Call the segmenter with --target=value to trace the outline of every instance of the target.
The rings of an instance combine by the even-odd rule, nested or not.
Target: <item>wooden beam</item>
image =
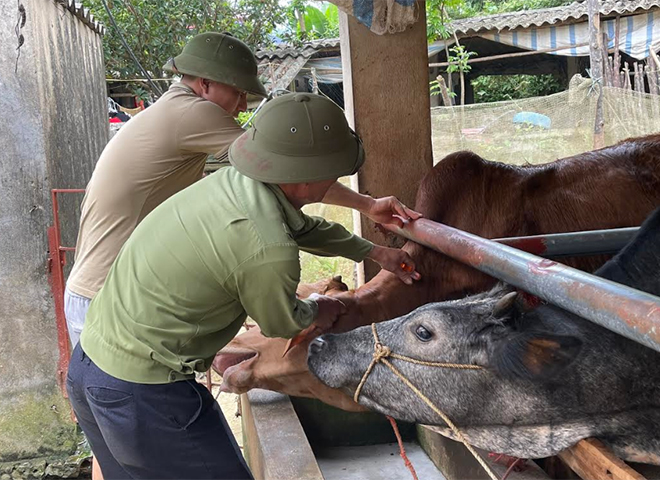
[[[598,479],[619,480],[646,480],[643,476],[634,470],[619,458],[608,448],[598,440],[593,438],[588,438],[580,442],[574,446],[561,452],[558,456],[565,462],[582,478],[586,480]]]
[[[353,17],[340,12],[340,42],[344,84],[345,111],[348,119],[362,139],[366,153],[366,161],[358,175],[357,184],[359,191],[378,197],[395,194],[405,205],[414,206],[417,189],[422,178],[432,167],[433,157],[431,142],[430,104],[425,8],[424,1],[418,1],[416,6],[419,16],[418,20],[404,32],[394,34],[376,35]],[[375,228],[374,223],[363,217],[358,225],[363,237],[382,245],[389,244],[389,238]],[[379,270],[378,266],[370,262],[365,262],[365,280],[369,280]]]
[[[562,47],[536,50],[532,51],[519,52],[495,55],[487,57],[469,59],[466,63],[470,64],[479,63],[497,60],[527,56],[554,52],[587,46],[590,44],[588,43],[581,43],[574,46]],[[432,63],[428,64],[429,68],[436,67],[444,67],[449,66],[452,62],[442,62],[438,63]]]

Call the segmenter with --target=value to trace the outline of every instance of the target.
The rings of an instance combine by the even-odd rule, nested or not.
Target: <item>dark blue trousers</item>
[[[67,377],[67,391],[79,423],[88,439],[106,480],[125,479],[253,479],[220,408],[206,388],[192,380],[156,385],[127,382],[108,375],[95,365],[78,344],[74,350]]]

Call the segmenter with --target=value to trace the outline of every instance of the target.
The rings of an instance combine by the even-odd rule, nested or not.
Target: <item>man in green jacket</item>
[[[208,370],[216,353],[234,337],[249,314],[267,336],[291,337],[313,323],[327,330],[344,310],[342,302],[326,296],[297,300],[296,289],[300,279],[299,250],[326,256],[342,256],[357,261],[370,258],[408,283],[420,278],[410,257],[402,250],[376,246],[333,223],[301,213],[301,206],[322,200],[338,177],[355,173],[365,160],[360,140],[348,126],[342,111],[331,100],[311,94],[289,94],[269,102],[255,119],[254,125],[230,147],[229,158],[232,164],[166,200],[139,224],[117,257],[104,284],[88,310],[85,328],[71,360],[67,386],[73,408],[107,479],[130,478],[252,478],[220,410],[210,393],[195,381],[194,373]],[[413,269],[401,269],[403,263]]]

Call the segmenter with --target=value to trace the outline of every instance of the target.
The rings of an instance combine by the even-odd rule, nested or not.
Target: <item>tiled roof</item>
[[[291,57],[296,58],[301,56],[307,58],[309,58],[320,50],[327,49],[332,49],[339,48],[339,38],[333,39],[321,39],[305,43],[302,47],[284,46],[274,49],[257,51],[255,54],[258,60],[270,60],[270,61],[278,59],[283,60],[286,58]]]
[[[577,1],[569,5],[544,9],[530,10],[456,20],[451,24],[455,32],[463,35],[487,31],[523,28],[528,28],[534,26],[539,27],[546,24],[555,24],[586,19],[588,6],[586,1]],[[660,7],[660,0],[600,0],[600,14],[606,16],[622,15],[651,9],[655,7]]]
[[[78,18],[86,25],[94,31],[103,36],[105,32],[105,27],[99,22],[95,20],[89,9],[83,6],[83,4],[74,0],[53,0],[57,3],[60,4]]]

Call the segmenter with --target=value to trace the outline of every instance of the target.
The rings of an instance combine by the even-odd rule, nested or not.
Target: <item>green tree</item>
[[[190,37],[208,31],[230,32],[254,48],[270,45],[270,35],[278,25],[284,22],[284,13],[278,0],[237,0],[232,2],[216,0],[106,0],[111,11],[127,42],[146,71],[154,78],[163,77],[162,66],[169,58],[177,55]],[[104,48],[107,76],[111,78],[124,79],[143,78],[143,74],[121,43],[117,32],[112,26],[101,0],[87,0],[86,4],[97,19],[106,25],[106,34],[104,38]]]
[[[328,2],[322,2],[306,0],[293,0],[285,7],[285,14],[287,21],[287,29],[282,35],[287,42],[296,45],[300,45],[306,41],[324,38],[335,38],[339,36],[339,16],[337,6]]]
[[[426,0],[427,30],[429,41],[451,37],[451,33],[448,29],[448,25],[452,19],[456,19],[533,9],[548,8],[571,4],[575,0]]]

